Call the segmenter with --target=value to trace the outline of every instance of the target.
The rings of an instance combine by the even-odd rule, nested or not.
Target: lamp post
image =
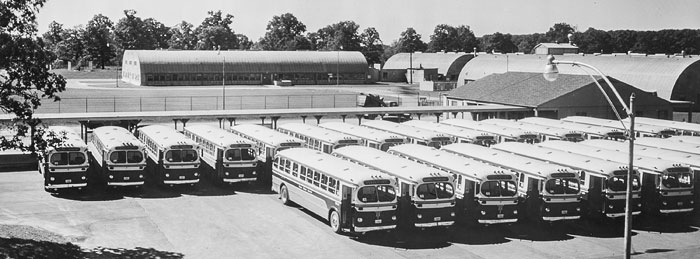
[[[627,105],[608,78],[598,69],[590,65],[584,63],[573,61],[562,61],[556,60],[551,54],[547,58],[548,61],[543,74],[544,78],[550,82],[556,80],[558,73],[557,64],[569,64],[583,69],[593,80],[601,91],[612,108],[617,118],[625,129],[628,129],[620,117],[610,98],[592,74],[583,68],[591,69],[601,76],[622,106],[630,119],[629,136],[629,165],[626,184],[625,217],[624,242],[625,250],[625,258],[628,259],[631,257],[631,247],[632,201],[631,193],[634,169],[633,168],[634,154],[633,156],[635,135],[634,128],[634,115],[633,110],[634,92],[630,97],[630,102],[628,107]]]
[[[222,110],[225,110],[225,101],[226,95],[225,89],[226,91],[225,84],[225,55],[222,55],[220,53],[221,47],[219,44],[217,55],[221,55],[222,56]]]
[[[337,56],[336,71],[336,86],[339,86],[339,54],[342,49],[343,51],[343,46],[340,46],[337,52]]]

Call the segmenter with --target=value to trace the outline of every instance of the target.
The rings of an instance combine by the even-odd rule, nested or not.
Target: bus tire
[[[282,201],[284,205],[290,205],[291,203],[289,196],[288,190],[285,184],[280,187],[280,198]]]
[[[335,210],[331,210],[329,217],[329,224],[332,229],[335,233],[341,233],[342,231],[340,224],[340,218],[339,213]]]

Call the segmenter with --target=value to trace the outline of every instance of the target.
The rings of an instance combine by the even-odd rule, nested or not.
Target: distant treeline
[[[44,46],[57,56],[57,67],[69,60],[78,65],[84,65],[88,61],[94,61],[101,66],[119,63],[125,49],[237,50],[290,50],[359,51],[363,53],[370,64],[380,64],[396,53],[416,51],[431,52],[491,52],[508,53],[519,52],[530,53],[539,42],[568,42],[568,34],[583,53],[611,53],[628,52],[658,54],[671,54],[675,53],[698,54],[700,50],[700,30],[694,29],[649,31],[636,31],[626,30],[604,31],[591,28],[582,33],[565,23],[557,23],[546,32],[523,35],[497,33],[476,37],[468,25],[453,26],[444,24],[437,25],[427,41],[411,27],[400,33],[399,38],[385,45],[375,27],[368,27],[360,32],[360,26],[353,21],[343,21],[328,25],[315,31],[308,31],[305,25],[290,13],[273,16],[267,25],[265,35],[255,42],[245,35],[236,33],[231,26],[234,16],[220,11],[210,11],[205,19],[197,26],[185,21],[170,27],[152,18],[140,18],[134,10],[124,10],[124,16],[115,23],[101,14],[96,15],[84,25],[67,28],[55,21],[49,24],[48,31],[42,35]]]

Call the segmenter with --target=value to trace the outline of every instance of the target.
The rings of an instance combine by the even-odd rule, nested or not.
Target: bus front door
[[[351,228],[352,222],[353,212],[351,204],[352,198],[352,188],[348,186],[342,185],[342,192],[340,210],[340,217],[341,217],[340,221],[341,228]]]

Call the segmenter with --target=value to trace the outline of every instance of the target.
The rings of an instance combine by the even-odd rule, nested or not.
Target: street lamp
[[[624,129],[628,129],[620,117],[610,98],[592,74],[583,67],[588,68],[594,71],[601,76],[622,106],[630,119],[629,136],[629,165],[627,177],[625,220],[624,240],[625,250],[625,258],[629,259],[631,255],[631,243],[632,205],[631,203],[632,199],[631,194],[633,175],[634,170],[633,165],[634,155],[633,157],[635,135],[634,128],[634,116],[633,109],[634,93],[631,93],[629,107],[627,105],[608,78],[598,69],[590,65],[584,63],[573,61],[562,61],[556,60],[551,54],[547,58],[547,63],[545,67],[543,75],[546,80],[551,82],[557,79],[558,73],[557,64],[570,64],[578,67],[588,73],[601,91],[607,100]]]
[[[339,54],[342,49],[343,51],[343,46],[340,46],[338,50],[337,51],[337,55],[336,72],[336,86],[339,86]]]

